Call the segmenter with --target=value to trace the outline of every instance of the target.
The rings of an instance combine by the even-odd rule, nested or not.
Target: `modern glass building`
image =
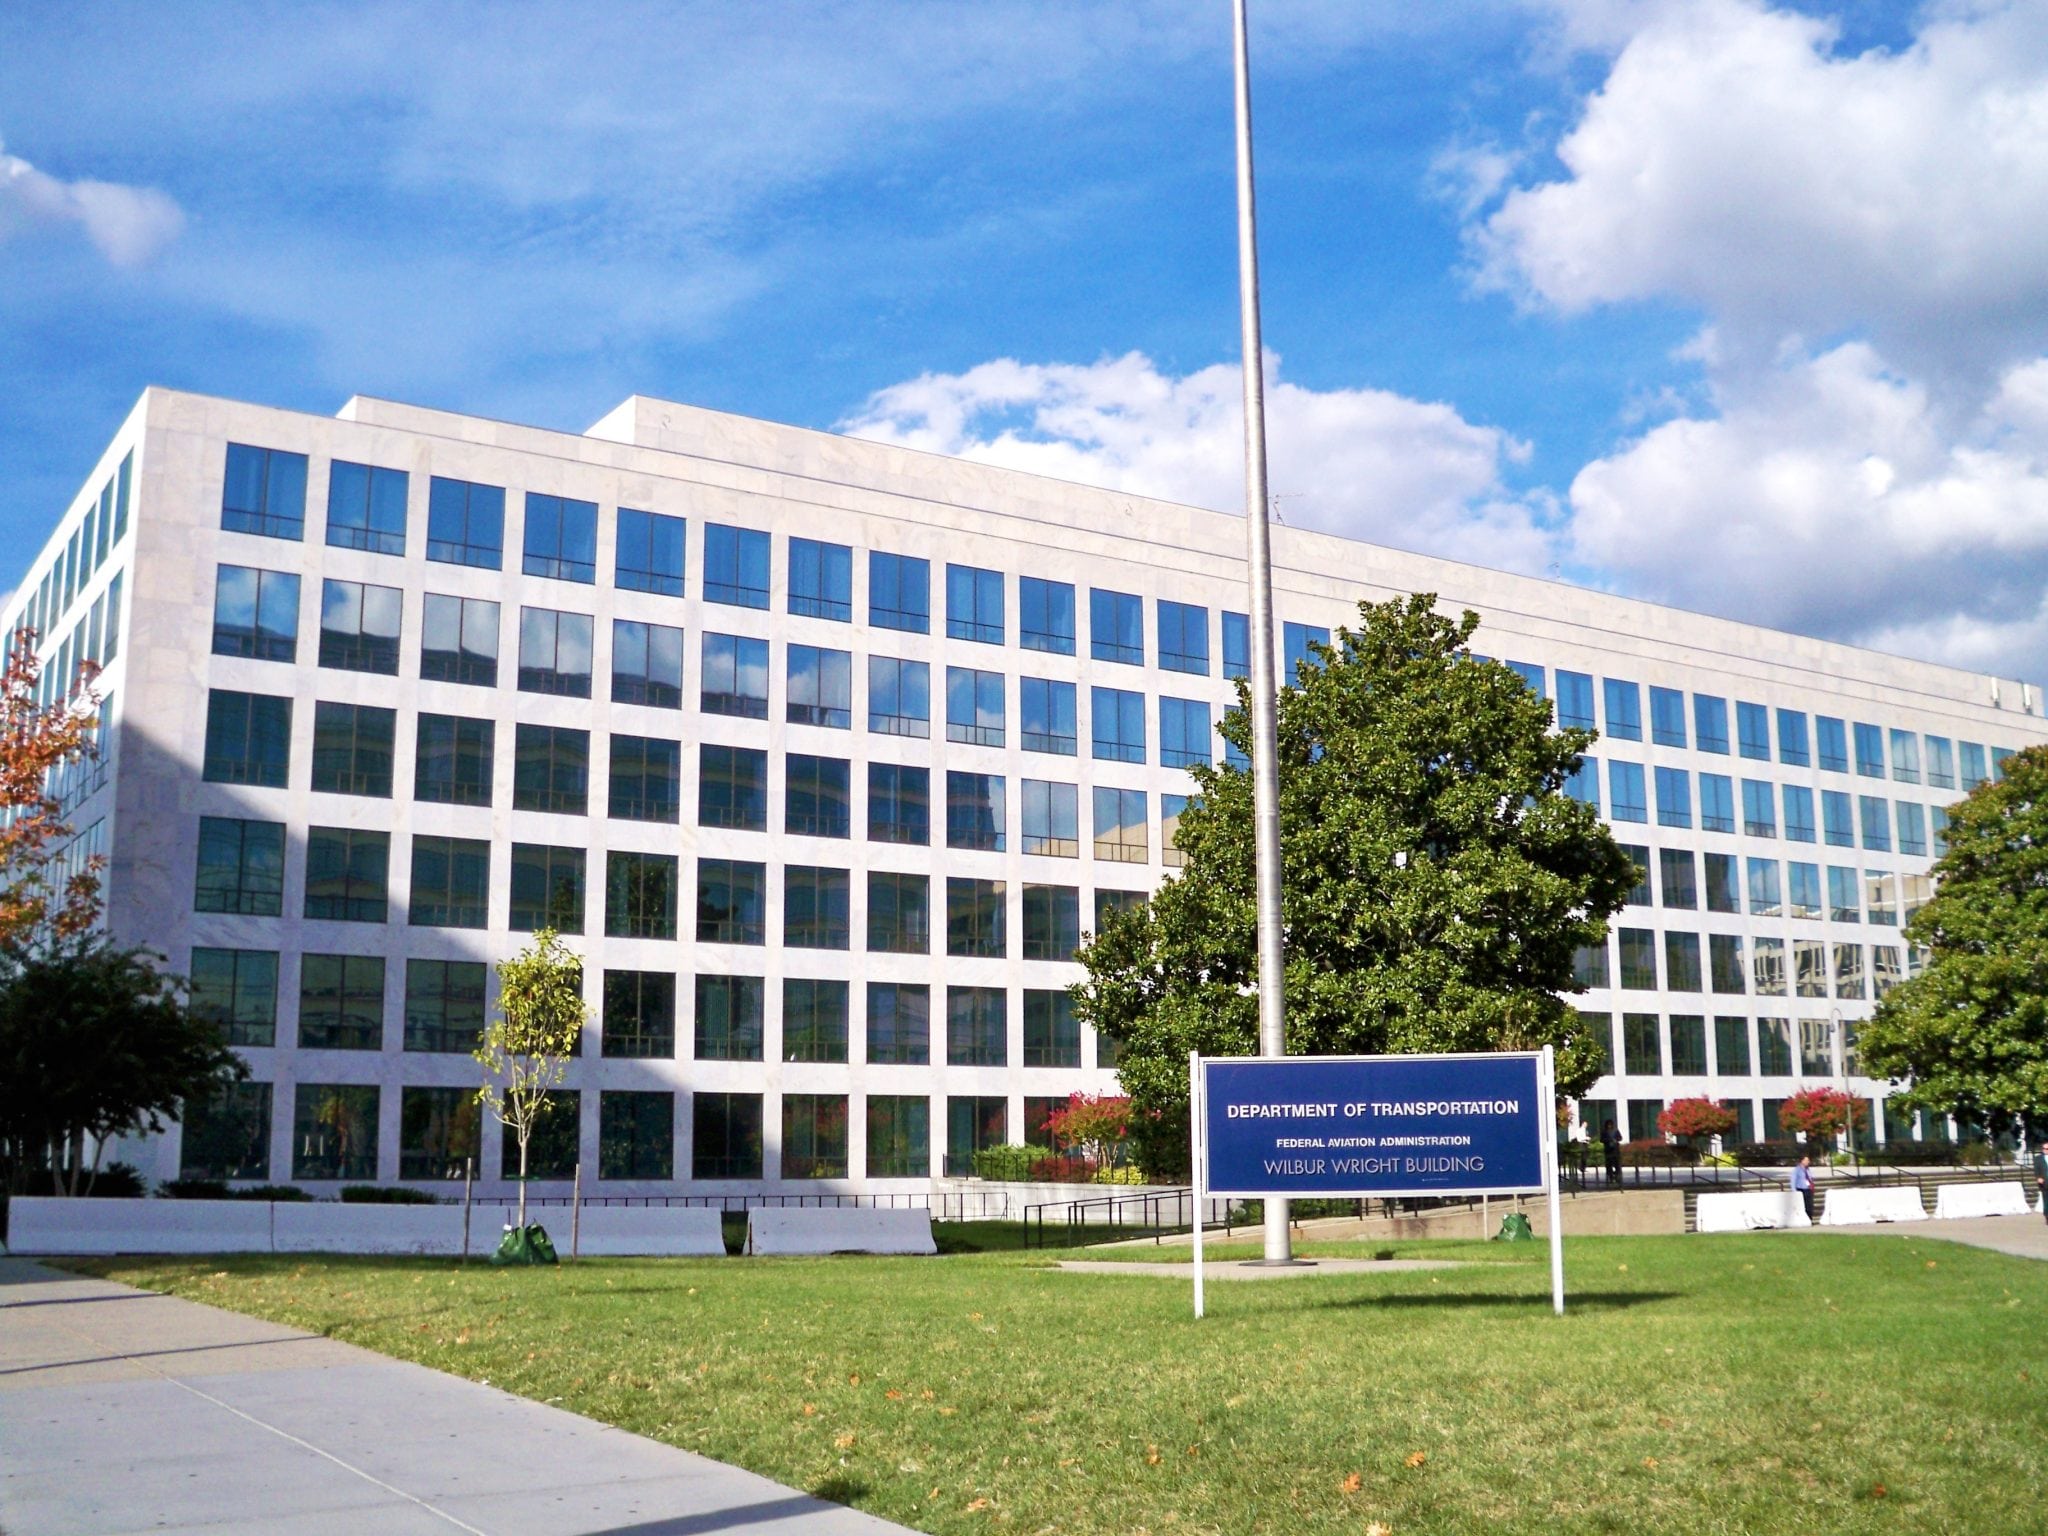
[[[332,419],[151,389],[28,570],[8,620],[41,633],[51,699],[87,658],[103,666],[103,756],[57,787],[78,836],[69,856],[104,855],[111,932],[166,952],[249,1058],[252,1082],[128,1155],[148,1173],[298,1182],[446,1179],[474,1154],[487,1188],[501,1176],[502,1140],[469,1102],[496,960],[551,924],[582,954],[593,1020],[534,1169],[617,1194],[927,1187],[989,1144],[1028,1139],[1070,1091],[1114,1088],[1113,1050],[1076,1022],[1065,994],[1081,934],[1174,872],[1174,827],[1248,658],[1242,523],[1233,517],[636,396],[581,436],[356,398]],[[1482,613],[1481,645],[1602,738],[1574,784],[1637,853],[1643,881],[1605,949],[1581,955],[1579,1005],[1608,1042],[1613,1069],[1579,1111],[1646,1137],[1668,1099],[1707,1091],[1732,1101],[1755,1136],[1799,1085],[1844,1084],[1876,1103],[1885,1087],[1858,1074],[1854,1025],[1912,964],[1899,924],[1925,898],[1949,803],[2047,732],[2028,686],[1290,528],[1275,528],[1276,602],[1290,664],[1367,599],[1422,589]],[[1877,1135],[1950,1134],[1878,1111]]]

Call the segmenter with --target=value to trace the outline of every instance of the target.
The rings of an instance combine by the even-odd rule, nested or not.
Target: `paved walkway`
[[[0,1257],[0,1531],[7,1536],[123,1536],[129,1532],[296,1533],[396,1536],[693,1536],[702,1533],[759,1533],[763,1536],[886,1536],[906,1529],[710,1460],[477,1384],[237,1314]]]
[[[1932,1219],[1916,1222],[1861,1224],[1790,1229],[1794,1231],[1827,1234],[1886,1235],[1939,1239],[1987,1248],[2021,1257],[2048,1260],[2048,1223],[2039,1214],[1986,1217]]]
[[[1206,1281],[1265,1281],[1327,1276],[1469,1267],[1464,1261],[1431,1259],[1365,1260],[1323,1257],[1286,1266],[1270,1267],[1237,1259],[1210,1260],[1205,1257],[1203,1268]],[[1191,1281],[1192,1262],[1095,1261],[1063,1260],[1057,1266],[1060,1271],[1091,1274],[1155,1276]]]

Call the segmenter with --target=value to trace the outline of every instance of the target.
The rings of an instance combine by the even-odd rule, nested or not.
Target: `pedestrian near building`
[[[2033,1159],[2033,1170],[2036,1184],[2038,1207],[2044,1219],[2048,1219],[2048,1138],[2043,1138]]]
[[[1809,1156],[1802,1155],[1792,1173],[1792,1188],[1800,1194],[1807,1219],[1811,1223],[1816,1219],[1814,1182]]]
[[[1613,1119],[1607,1119],[1604,1124],[1601,1134],[1607,1178],[1610,1185],[1619,1185],[1621,1177],[1621,1156],[1622,1138]]]

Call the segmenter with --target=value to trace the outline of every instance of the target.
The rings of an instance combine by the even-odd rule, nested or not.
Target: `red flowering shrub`
[[[1047,1117],[1046,1129],[1069,1160],[1088,1163],[1091,1177],[1122,1162],[1131,1127],[1131,1100],[1124,1096],[1098,1096],[1077,1092],[1069,1097],[1066,1106]]]
[[[1849,1129],[1862,1130],[1868,1123],[1868,1104],[1843,1090],[1827,1087],[1801,1089],[1784,1102],[1779,1111],[1780,1125],[1786,1133],[1802,1133],[1812,1138],[1832,1138]]]
[[[1736,1128],[1739,1118],[1737,1112],[1721,1101],[1703,1096],[1673,1100],[1657,1117],[1657,1127],[1663,1134],[1687,1140],[1705,1139],[1718,1135],[1725,1135]]]

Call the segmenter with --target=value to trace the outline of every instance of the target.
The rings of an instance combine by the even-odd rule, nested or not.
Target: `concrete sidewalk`
[[[1888,1235],[1945,1240],[1990,1249],[2021,1257],[2048,1260],[2048,1223],[2038,1214],[1936,1219],[1910,1222],[1817,1226],[1792,1230],[1805,1233],[1867,1235]]]
[[[240,1315],[0,1257],[0,1531],[7,1536],[113,1536],[146,1531],[374,1533],[378,1536],[660,1536],[752,1532],[773,1536],[885,1536],[905,1529],[719,1463],[474,1383]]]

